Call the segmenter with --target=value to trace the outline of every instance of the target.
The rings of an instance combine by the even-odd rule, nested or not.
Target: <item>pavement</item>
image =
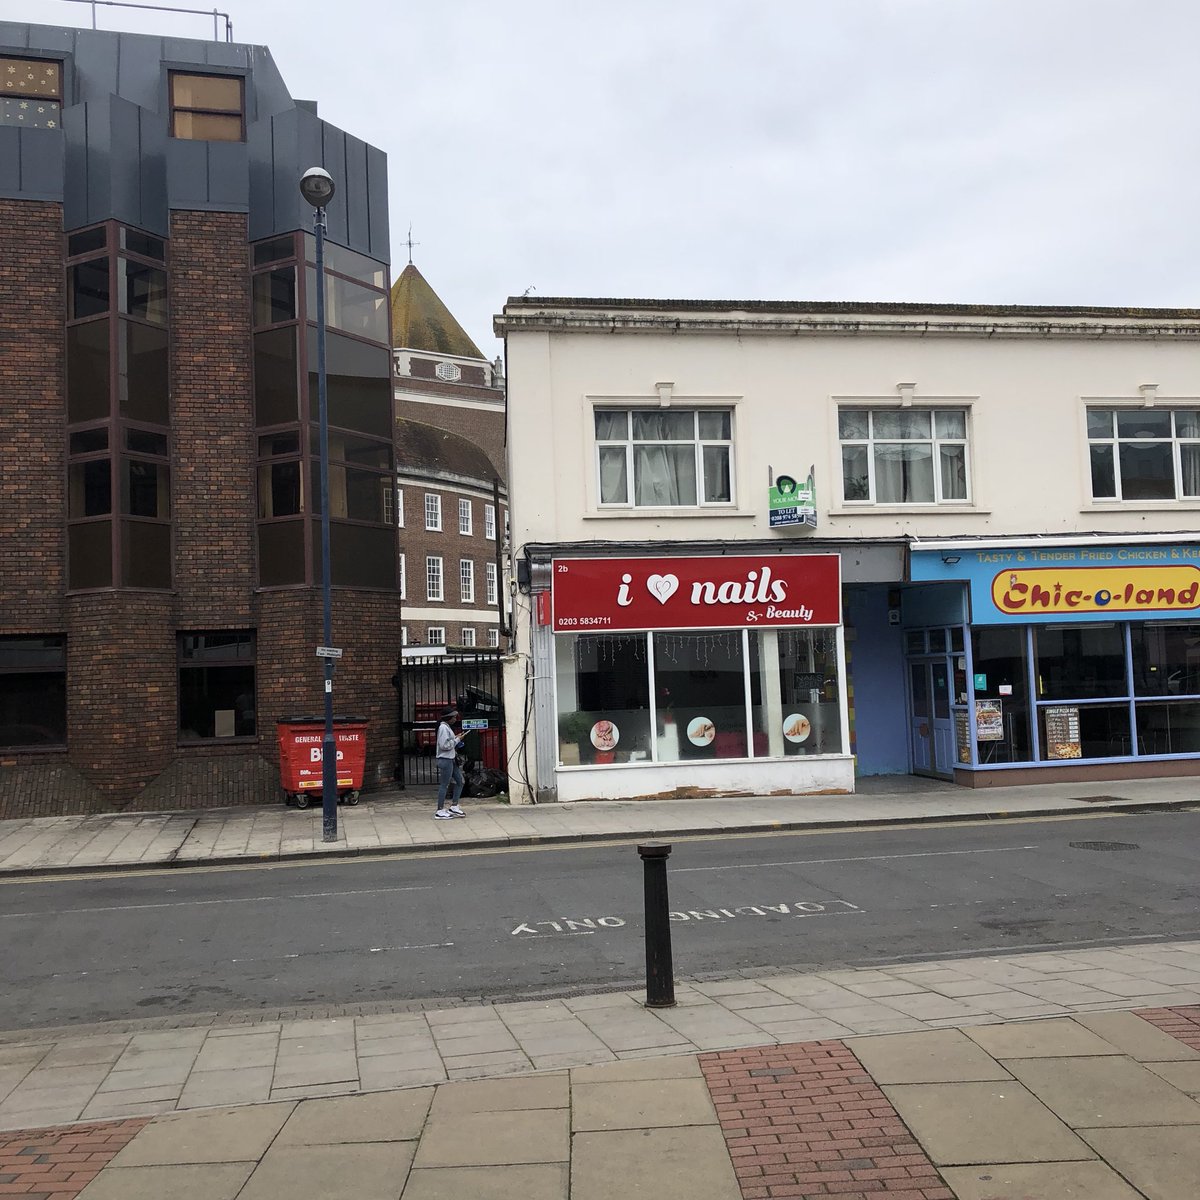
[[[1098,783],[1069,783],[971,789],[937,781],[902,776],[860,780],[857,794],[578,802],[514,806],[493,801],[465,800],[466,819],[433,821],[433,799],[396,791],[368,794],[358,806],[338,809],[338,841],[323,842],[321,809],[298,810],[280,805],[177,813],[104,814],[0,821],[0,876],[234,864],[242,862],[303,861],[352,855],[419,853],[648,838],[665,838],[957,820],[989,820],[1127,809],[1185,808],[1200,804],[1200,778],[1186,777]]]
[[[459,1200],[639,1200],[765,1200],[838,1196],[853,1200],[1195,1200],[1200,1188],[1200,941],[954,960],[886,968],[679,983],[675,1008],[648,1009],[637,992],[316,1019],[208,1018],[207,1024],[167,1029],[159,1022],[0,1035],[0,1136],[0,1193],[36,1200],[269,1200]]]
[[[1194,1200],[1200,1193],[1200,941],[1155,940],[1088,949],[983,956],[820,972],[766,971],[679,981],[674,1008],[648,1009],[641,992],[624,990],[512,1003],[351,1005],[333,1011],[262,1010],[0,1033],[0,1195],[33,1200],[268,1200],[459,1200],[652,1200],[1072,1200]],[[1196,803],[1192,780],[1157,780],[1097,788],[1066,785],[981,792],[935,786],[851,797],[786,797],[518,808],[474,804],[466,821],[437,822],[404,801],[371,801],[341,812],[346,854],[761,830],[1186,806]],[[284,809],[3,823],[0,862],[8,875],[321,855],[309,814]]]

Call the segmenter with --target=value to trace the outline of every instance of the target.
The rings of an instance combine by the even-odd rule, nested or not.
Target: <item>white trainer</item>
[[[449,820],[453,819],[451,812],[444,809],[438,809],[434,815],[434,819],[443,820]]]

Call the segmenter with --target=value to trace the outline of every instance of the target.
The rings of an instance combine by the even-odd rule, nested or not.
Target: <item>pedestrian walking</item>
[[[441,716],[436,737],[436,761],[439,782],[438,795],[438,805],[434,815],[435,819],[447,820],[466,816],[459,803],[465,782],[462,769],[457,760],[457,754],[465,745],[455,728],[459,715],[456,709],[448,708]],[[453,790],[448,805],[447,800],[452,785]]]

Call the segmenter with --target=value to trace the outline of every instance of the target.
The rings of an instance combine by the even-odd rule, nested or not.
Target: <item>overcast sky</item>
[[[317,100],[323,117],[385,150],[389,159],[393,277],[408,259],[403,242],[411,221],[415,262],[486,355],[498,353],[490,322],[509,294],[656,297],[1190,306],[1200,303],[1200,173],[1196,76],[1200,7],[1195,0],[544,0],[191,0],[230,10],[236,41],[268,44],[293,95]],[[211,18],[161,18],[100,8],[99,27],[211,37]],[[60,0],[0,0],[0,18],[90,25],[89,6]]]

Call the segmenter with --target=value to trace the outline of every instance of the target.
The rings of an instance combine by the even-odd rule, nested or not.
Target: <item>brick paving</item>
[[[1200,1051],[1200,1006],[1182,1006],[1177,1007],[1136,1010],[1136,1014],[1151,1024],[1182,1041],[1191,1048]]]
[[[850,1049],[839,1039],[701,1054],[700,1062],[733,1163],[744,1200],[815,1200],[836,1195],[841,1200],[954,1200],[954,1196],[890,1103]]]
[[[0,1133],[0,1197],[18,1197],[22,1200],[74,1200],[83,1189],[148,1122],[145,1118]]]

